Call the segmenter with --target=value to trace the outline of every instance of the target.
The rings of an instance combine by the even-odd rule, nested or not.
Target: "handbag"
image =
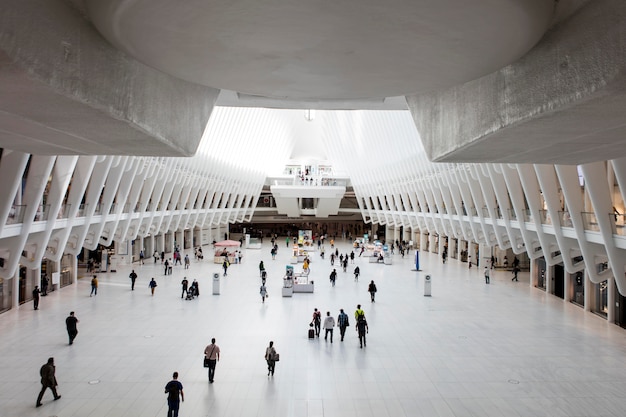
[[[280,359],[280,355],[277,353],[276,352],[273,356],[273,361],[278,362]]]

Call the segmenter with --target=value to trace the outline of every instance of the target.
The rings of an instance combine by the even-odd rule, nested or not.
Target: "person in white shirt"
[[[333,341],[333,329],[335,326],[335,321],[333,317],[331,316],[329,311],[328,310],[327,315],[327,316],[324,321],[323,327],[325,330],[325,339],[326,341],[330,332],[330,338],[331,344]]]

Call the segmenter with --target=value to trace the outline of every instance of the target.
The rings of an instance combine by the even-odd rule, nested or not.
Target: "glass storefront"
[[[593,284],[594,290],[594,302],[592,306],[591,311],[606,318],[608,314],[608,281],[603,281],[598,284]]]
[[[537,288],[539,288],[545,291],[546,289],[546,263],[544,258],[538,258],[536,261],[537,266],[536,270],[537,276]]]
[[[573,288],[573,298],[571,301],[575,304],[582,306],[584,306],[584,272],[580,271],[571,276],[571,281]]]
[[[12,306],[12,291],[13,279],[0,278],[0,312],[8,311]]]

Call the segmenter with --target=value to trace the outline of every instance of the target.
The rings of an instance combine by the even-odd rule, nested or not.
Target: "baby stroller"
[[[196,295],[196,290],[194,286],[190,286],[187,291],[186,301],[187,300],[193,300]]]

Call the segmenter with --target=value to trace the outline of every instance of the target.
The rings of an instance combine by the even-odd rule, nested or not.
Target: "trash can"
[[[215,295],[219,295],[220,293],[220,276],[218,273],[214,273],[213,276],[212,294]]]
[[[426,275],[425,277],[424,286],[424,296],[426,296],[430,297],[431,295],[431,277],[430,275]]]

